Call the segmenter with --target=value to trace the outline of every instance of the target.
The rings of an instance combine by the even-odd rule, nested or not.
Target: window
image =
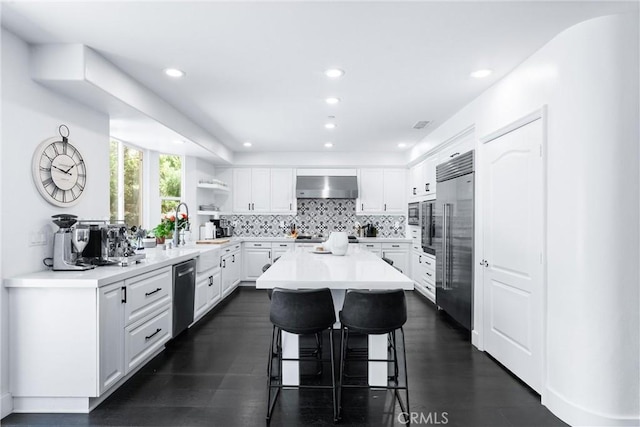
[[[122,220],[123,219],[128,226],[138,226],[142,224],[143,188],[142,183],[143,161],[143,152],[140,150],[118,141],[112,139],[110,149],[110,221]]]
[[[182,178],[182,157],[178,155],[159,155],[159,183],[161,206],[161,213],[167,213],[174,212],[181,200]]]

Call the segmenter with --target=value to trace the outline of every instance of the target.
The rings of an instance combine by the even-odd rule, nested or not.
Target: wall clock
[[[62,139],[57,137],[45,140],[36,148],[33,158],[33,179],[38,190],[45,200],[54,205],[62,207],[72,206],[76,204],[83,193],[86,185],[86,166],[80,151],[68,141],[69,129],[63,124],[59,129]]]

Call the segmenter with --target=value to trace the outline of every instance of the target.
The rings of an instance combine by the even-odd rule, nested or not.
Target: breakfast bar
[[[304,289],[327,288],[331,289],[337,320],[343,304],[346,289],[360,289],[381,290],[396,289],[413,290],[413,281],[380,258],[369,252],[356,247],[350,247],[345,256],[338,256],[320,251],[307,251],[300,249],[286,253],[256,280],[256,288],[261,289],[285,288],[294,289]],[[387,385],[386,363],[382,362],[369,362],[368,383],[373,386]],[[385,358],[387,350],[387,335],[370,335],[368,345],[371,358]],[[298,336],[283,332],[282,343],[284,357],[297,358],[299,350]],[[299,369],[298,362],[283,362],[283,383],[289,385],[299,385]],[[339,327],[338,321],[334,327]]]

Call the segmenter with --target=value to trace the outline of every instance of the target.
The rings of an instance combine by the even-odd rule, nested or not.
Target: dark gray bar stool
[[[268,401],[267,422],[270,422],[272,413],[280,391],[283,387],[292,388],[304,388],[331,389],[333,401],[333,420],[337,421],[338,412],[335,374],[334,367],[334,354],[332,329],[336,319],[333,301],[330,290],[326,288],[318,289],[298,290],[275,288],[272,293],[270,313],[270,319],[273,325],[268,368]],[[306,357],[301,355],[297,358],[283,358],[281,344],[282,331],[298,335],[313,334],[320,334],[327,329],[329,330],[331,375],[331,385],[305,385],[291,386],[282,384],[282,361],[289,361],[318,361],[317,357]],[[273,376],[273,366],[274,358],[278,361],[278,374]],[[272,389],[276,390],[272,400]]]
[[[366,335],[389,334],[388,359],[359,358],[356,360],[393,363],[393,374],[389,376],[387,386],[377,386],[373,388],[384,388],[393,390],[402,411],[405,415],[406,423],[410,422],[408,382],[405,341],[403,327],[407,319],[407,310],[405,294],[401,288],[396,290],[348,290],[346,294],[343,307],[340,312],[341,332],[341,341],[340,378],[338,392],[338,415],[339,419],[342,409],[342,388],[369,388],[369,385],[355,384],[345,384],[345,375],[344,371],[345,363],[350,361],[347,353],[349,334],[353,332]],[[404,367],[404,385],[399,380],[399,370],[396,334],[399,329],[402,340],[402,356]],[[400,394],[401,390],[405,390],[406,408]]]

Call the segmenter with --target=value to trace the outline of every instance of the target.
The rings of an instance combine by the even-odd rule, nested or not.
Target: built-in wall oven
[[[408,225],[412,225],[419,226],[420,224],[420,203],[416,202],[413,202],[408,204]]]
[[[421,214],[420,219],[422,247],[424,252],[433,255],[437,254],[434,240],[435,234],[435,200],[425,201],[420,203],[420,208]]]

